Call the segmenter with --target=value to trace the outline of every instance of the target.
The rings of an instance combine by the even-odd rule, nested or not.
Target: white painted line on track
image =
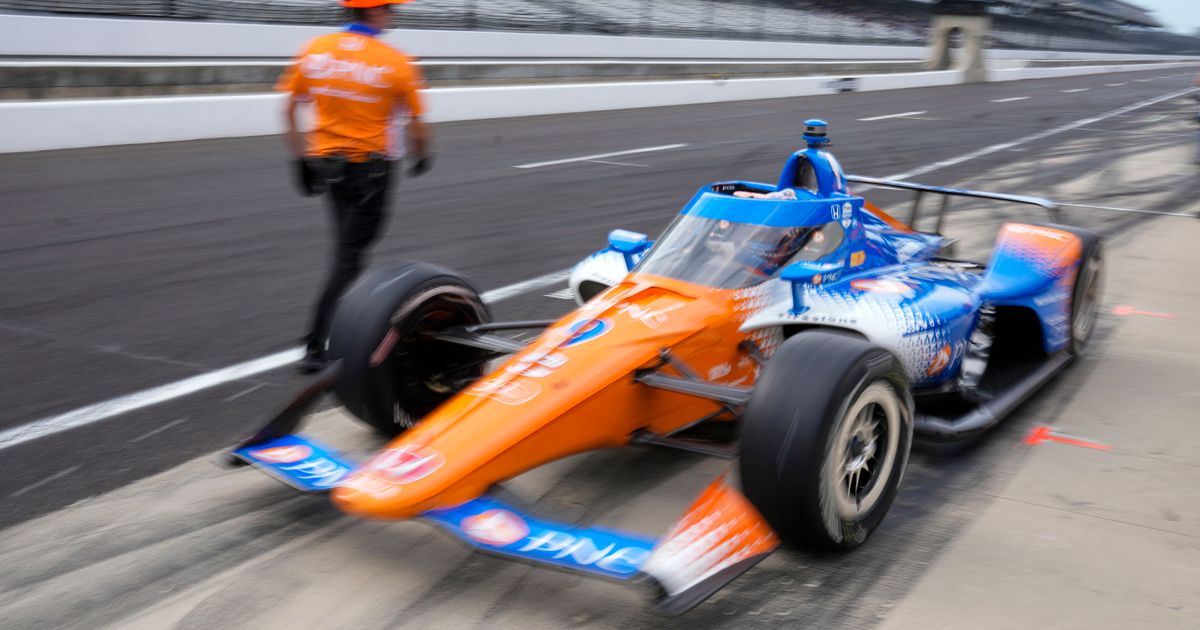
[[[989,146],[964,155],[937,162],[906,172],[888,176],[881,179],[902,180],[960,164],[1022,145],[1083,127],[1166,101],[1181,97],[1196,92],[1198,88],[1188,88],[1127,106],[1093,117],[1079,120],[1037,133],[1022,137],[1018,140]]]
[[[689,145],[685,143],[674,144],[642,148],[592,155],[549,161],[532,163],[514,166],[515,168],[522,169],[529,169],[580,162],[585,162],[614,157],[637,154],[670,150],[683,148]]]
[[[235,394],[223,400],[222,402],[231,402],[250,394],[266,386],[261,383],[260,384],[253,386]]]
[[[1022,96],[1018,97],[1012,97],[1008,98],[996,99],[991,100],[992,103],[1006,103],[1027,100],[1031,98],[1030,96]]]
[[[919,116],[927,113],[927,111],[917,111],[893,114],[857,119],[860,122],[866,122],[914,116]]]
[[[52,475],[8,495],[9,498],[15,498],[59,479],[65,477],[82,468],[82,464],[59,472]]]
[[[516,295],[556,284],[569,278],[571,270],[563,270],[511,285],[483,293],[481,297],[485,303],[491,303],[503,300]]]
[[[1122,82],[1118,83],[1110,83],[1104,84],[1108,87],[1116,87],[1123,86],[1127,84],[1126,82]]]
[[[1076,88],[1070,89],[1061,90],[1062,93],[1074,93],[1085,92],[1090,90],[1090,88]]]
[[[304,348],[297,347],[253,360],[91,405],[58,415],[35,421],[0,432],[0,450],[87,425],[154,405],[281,368],[298,361],[304,356]],[[487,303],[497,302],[519,294],[552,285],[568,278],[571,270],[564,270],[483,293],[480,297]]]
[[[173,427],[186,422],[189,418],[182,418],[166,424],[154,429],[139,436],[131,440],[130,443],[135,443],[143,441],[153,436],[168,430]]]
[[[634,167],[647,168],[651,165],[622,162],[611,161],[605,160],[588,160],[589,163],[623,166]]]

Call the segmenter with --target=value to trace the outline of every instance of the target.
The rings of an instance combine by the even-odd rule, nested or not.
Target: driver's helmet
[[[735,223],[725,219],[715,220],[710,228],[706,240],[706,245],[720,247],[724,246],[730,242],[735,229]]]
[[[807,227],[794,227],[786,230],[773,248],[764,255],[764,261],[768,266],[776,269],[785,264],[798,252],[805,243],[809,234],[813,233],[813,228]]]

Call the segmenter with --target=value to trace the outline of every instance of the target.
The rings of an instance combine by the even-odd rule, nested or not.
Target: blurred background
[[[387,41],[420,59],[438,159],[434,171],[395,190],[388,230],[371,255],[376,265],[414,258],[455,268],[475,281],[498,319],[552,319],[573,309],[566,273],[619,227],[657,235],[698,187],[716,180],[774,181],[809,117],[826,118],[840,163],[855,174],[1050,198],[1063,203],[1061,221],[1098,231],[1108,239],[1107,281],[1095,349],[978,444],[961,451],[917,449],[895,507],[869,545],[847,556],[781,551],[681,620],[654,617],[637,592],[471,553],[416,523],[366,523],[257,475],[213,467],[214,456],[258,426],[309,381],[289,370],[328,262],[330,225],[321,201],[296,195],[282,138],[282,97],[272,87],[303,43],[344,23],[344,10],[328,0],[0,0],[0,348],[0,599],[0,628],[433,627],[1191,628],[1200,614],[1200,474],[1195,463],[1199,312],[1200,144],[1195,82],[1200,69],[1200,8],[1194,0],[743,0],[418,0],[400,7]],[[574,457],[513,481],[513,490],[567,522],[591,522],[649,534],[662,531],[727,463],[681,453],[632,448]],[[1002,221],[1046,219],[1023,208],[956,200],[944,228],[960,242],[960,256],[984,257]],[[328,403],[311,424],[314,434],[354,455],[380,447],[380,441]],[[938,16],[989,16],[981,57],[972,59],[969,32],[937,29]],[[1110,448],[1106,451],[1025,441],[1043,425]],[[907,218],[909,195],[868,189],[856,191]],[[940,43],[952,49],[946,64],[934,52]]]

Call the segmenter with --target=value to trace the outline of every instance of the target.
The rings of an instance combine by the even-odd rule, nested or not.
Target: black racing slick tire
[[[339,304],[331,326],[328,349],[330,358],[342,362],[334,392],[338,400],[351,414],[388,436],[401,434],[483,372],[486,355],[482,351],[434,339],[429,334],[451,328],[490,322],[490,313],[477,292],[464,278],[447,269],[424,263],[408,262],[370,270],[350,289]]]
[[[863,543],[882,521],[893,502],[908,460],[913,434],[913,403],[903,368],[895,356],[861,338],[833,331],[809,330],[787,339],[765,365],[743,416],[739,472],[744,493],[787,545],[815,549],[850,549]]]
[[[1082,261],[1075,278],[1072,294],[1071,319],[1071,339],[1069,349],[1072,355],[1080,356],[1085,353],[1095,327],[1102,295],[1104,256],[1102,237],[1089,231],[1078,229],[1070,229],[1083,240]]]

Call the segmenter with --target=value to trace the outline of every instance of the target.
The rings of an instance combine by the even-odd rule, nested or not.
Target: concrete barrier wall
[[[274,134],[282,132],[283,98],[277,94],[0,102],[0,153]],[[430,121],[437,122],[497,118],[801,96],[831,93],[837,90],[828,77],[779,78],[649,82],[432,89],[427,92]],[[955,71],[863,76],[858,89],[867,91],[957,84],[962,77]]]
[[[0,15],[0,56],[104,57],[201,57],[205,58],[286,57],[296,52],[306,40],[332,30],[328,27],[147,20]],[[387,40],[416,56],[435,58],[558,58],[735,59],[827,59],[850,60],[922,59],[927,55],[925,47],[816,44],[779,42],[474,31],[398,30],[388,33]],[[1164,56],[998,50],[989,52],[992,59],[1163,59]]]
[[[236,95],[0,102],[0,153],[98,146],[276,134],[282,132],[283,97],[277,94]],[[431,121],[442,122],[690,104],[791,97],[833,93],[838,87],[827,77],[746,79],[517,86],[434,89],[427,91]],[[992,72],[993,80],[1012,80],[1131,71],[1197,67],[1197,61],[1129,66],[1100,66],[1061,68],[1019,68]],[[961,73],[950,71],[859,76],[857,89],[870,91],[951,85],[961,82]]]
[[[989,81],[1004,81],[1048,78],[1143,71],[1163,69],[1193,68],[1200,64],[1194,62],[1151,63],[1122,65],[1097,65],[1049,68],[1025,67],[994,70],[989,71]]]

